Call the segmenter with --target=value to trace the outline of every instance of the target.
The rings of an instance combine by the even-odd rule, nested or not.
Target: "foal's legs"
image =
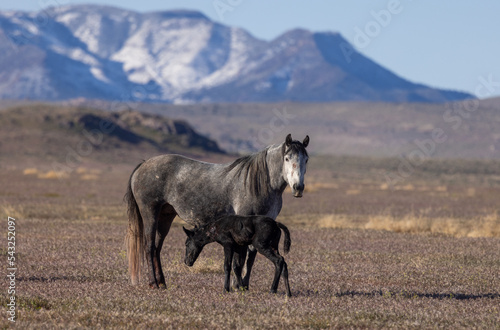
[[[290,297],[292,296],[290,288],[288,276],[288,272],[287,265],[285,261],[283,261],[283,270],[282,275],[285,283],[286,293],[287,291],[287,296]]]
[[[235,275],[234,286],[237,289],[244,288],[243,284],[242,275],[242,269],[244,265],[246,256],[247,248],[246,246],[238,246],[234,251],[234,257],[233,270]]]
[[[224,264],[225,277],[224,286],[225,291],[229,292],[230,290],[230,281],[231,265],[233,257],[233,252],[234,252],[231,246],[229,245],[225,245],[224,248],[225,259]]]
[[[276,293],[278,288],[279,283],[279,279],[283,272],[283,277],[284,277],[287,294],[290,298],[291,294],[288,278],[288,272],[286,263],[281,255],[273,250],[274,249],[268,248],[270,249],[260,250],[258,251],[275,264],[275,274],[271,288],[270,293]]]
[[[256,257],[257,251],[254,247],[250,245],[248,248],[248,253],[247,264],[246,273],[243,279],[243,286],[247,288],[248,290],[249,286],[249,282],[252,268]]]

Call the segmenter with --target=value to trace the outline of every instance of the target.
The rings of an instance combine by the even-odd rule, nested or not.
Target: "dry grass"
[[[70,174],[67,172],[50,170],[45,172],[36,168],[27,168],[23,170],[23,174],[29,176],[33,175],[40,179],[66,179],[70,177]],[[88,180],[98,180],[100,175],[103,171],[96,169],[90,169],[83,167],[77,167],[74,173],[78,174],[80,179],[85,181]]]
[[[397,219],[387,216],[371,216],[364,227],[368,229],[387,230],[396,232],[419,233],[437,233],[449,235],[455,237],[496,237],[500,238],[500,219],[496,213],[491,215],[467,221],[462,219],[450,218],[432,218],[418,217],[410,215],[406,216],[401,219]]]
[[[80,176],[80,179],[85,181],[86,180],[96,180],[100,177],[96,174],[84,174]]]
[[[315,182],[309,183],[309,181],[305,188],[304,192],[308,193],[317,192],[321,190],[331,189],[335,189],[338,188],[338,185],[334,183]]]
[[[316,220],[319,227],[326,228],[350,228],[369,229],[384,230],[403,233],[412,233],[416,234],[427,233],[432,233],[443,234],[455,237],[495,237],[500,238],[500,218],[496,212],[486,216],[468,220],[457,218],[430,218],[409,214],[402,217],[395,217],[388,215],[375,215],[369,216],[362,221],[351,216],[341,215],[323,215]]]
[[[298,328],[392,328],[423,327],[494,328],[498,323],[500,300],[500,279],[498,275],[500,255],[499,239],[457,238],[432,235],[416,235],[356,229],[311,228],[289,224],[292,236],[292,250],[286,257],[289,268],[293,298],[285,297],[282,282],[276,296],[268,293],[274,270],[272,265],[261,256],[257,258],[251,282],[251,291],[223,294],[222,249],[216,244],[208,245],[200,257],[200,262],[193,270],[183,265],[184,235],[179,225],[172,227],[162,255],[162,261],[167,277],[167,287],[163,290],[150,290],[144,279],[135,287],[129,283],[123,244],[126,221],[92,220],[50,220],[27,218],[19,228],[18,254],[20,269],[17,285],[18,313],[17,326],[23,328]],[[1,304],[6,305],[5,290],[0,297]],[[1,328],[9,325],[4,317],[0,322]]]
[[[78,174],[86,174],[88,171],[88,169],[84,167],[79,167],[74,171]]]
[[[36,176],[40,179],[59,179],[68,178],[69,174],[63,171],[57,171],[51,170],[44,173],[40,173]]]
[[[39,173],[38,169],[34,168],[26,168],[28,169],[24,169],[23,172],[24,175],[37,175]]]
[[[279,219],[291,228],[292,250],[285,257],[288,264],[293,298],[287,299],[281,284],[277,295],[268,294],[274,267],[261,256],[257,258],[249,292],[223,293],[223,251],[218,244],[207,245],[194,267],[190,268],[183,264],[185,237],[179,220],[175,220],[162,252],[162,263],[167,277],[167,289],[149,290],[144,277],[138,287],[130,285],[123,241],[126,229],[126,214],[122,199],[128,177],[135,164],[110,167],[97,164],[85,164],[76,169],[63,180],[38,179],[38,174],[48,173],[49,167],[40,166],[5,170],[0,182],[0,217],[14,216],[18,221],[16,232],[19,269],[16,292],[18,301],[18,327],[23,328],[406,328],[498,328],[500,308],[500,252],[499,215],[500,181],[497,173],[449,175],[425,172],[396,187],[385,186],[376,172],[364,162],[357,167],[352,163],[340,165],[332,160],[332,165],[313,161],[306,178],[306,192],[302,199],[294,199],[288,189],[284,195],[284,206]],[[3,235],[0,244],[0,254],[5,255],[6,240]],[[0,295],[2,306],[7,303],[6,289]],[[99,180],[84,180],[85,175],[95,175]],[[7,319],[1,318],[0,327],[8,327]]]
[[[361,190],[359,189],[350,189],[346,191],[346,195],[359,195],[361,192]]]
[[[40,170],[36,168],[27,168],[23,170],[23,174],[26,175],[31,176],[35,176],[39,179],[59,179],[68,178],[69,174],[63,171],[58,171],[50,170],[45,172]]]
[[[316,223],[318,227],[323,228],[346,228],[344,229],[351,228],[360,228],[359,224],[358,224],[350,217],[346,215],[336,215],[330,214],[328,215],[323,215],[316,219]]]
[[[206,274],[224,274],[223,265],[223,258],[212,259],[214,258],[200,256],[196,263],[188,270],[193,273]]]
[[[5,219],[10,216],[17,219],[18,218],[20,219],[25,218],[25,214],[26,214],[24,207],[21,205],[15,205],[4,203],[6,204],[0,205],[0,215],[2,219]]]

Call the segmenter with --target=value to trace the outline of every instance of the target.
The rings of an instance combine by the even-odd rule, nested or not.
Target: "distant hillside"
[[[0,99],[65,100],[79,98],[150,102],[185,103],[246,102],[275,102],[290,101],[313,102],[348,101],[441,102],[473,98],[471,94],[434,88],[408,81],[357,52],[340,34],[332,32],[319,33],[300,29],[291,30],[271,41],[259,40],[241,28],[226,26],[212,21],[199,12],[181,10],[173,11],[142,13],[98,5],[77,5],[58,7],[30,13],[16,11],[0,12]]]
[[[461,102],[442,104],[409,103],[357,102],[245,104],[170,105],[152,104],[135,105],[143,110],[175,118],[187,119],[197,131],[217,141],[223,149],[232,152],[247,152],[257,150],[268,144],[282,142],[287,133],[291,133],[294,138],[303,138],[307,133],[311,138],[309,150],[314,153],[324,154],[397,157],[419,149],[416,141],[427,141],[433,138],[433,132],[441,132],[446,137],[436,143],[429,154],[430,158],[469,158],[500,159],[500,98],[469,102]]]
[[[132,111],[108,112],[82,107],[66,107],[35,104],[33,105],[16,106],[0,111],[0,121],[2,125],[0,132],[0,161],[10,163],[16,160],[31,162],[56,162],[66,165],[72,165],[88,160],[98,160],[106,162],[112,162],[129,159],[135,162],[163,153],[181,153],[191,155],[197,155],[209,153],[223,153],[216,142],[199,134],[185,121],[169,119],[163,116],[151,115]]]
[[[308,148],[311,154],[399,157],[421,148],[415,142],[432,140],[433,132],[440,129],[447,138],[435,144],[427,157],[435,158],[500,159],[500,97],[469,103],[460,102],[447,104],[356,102],[302,103],[177,105],[167,104],[128,104],[141,112],[122,111],[115,113],[90,109],[109,109],[111,104],[104,101],[85,101],[57,102],[52,105],[6,102],[10,108],[5,109],[5,102],[0,102],[0,121],[2,125],[0,132],[0,166],[20,155],[23,160],[56,159],[63,160],[87,137],[81,132],[85,129],[90,132],[98,128],[102,117],[117,124],[117,128],[104,137],[102,144],[94,147],[91,155],[83,158],[97,158],[106,162],[136,162],[154,155],[169,152],[180,152],[197,156],[208,151],[220,152],[220,148],[229,152],[247,153],[258,150],[269,144],[280,143],[289,132],[296,140],[310,134],[311,142]],[[223,161],[219,154],[214,161]]]

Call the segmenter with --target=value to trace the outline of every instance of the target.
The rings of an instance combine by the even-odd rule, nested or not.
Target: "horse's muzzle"
[[[301,185],[294,184],[292,190],[294,197],[298,198],[302,197],[303,192],[304,188],[304,186],[303,184]]]

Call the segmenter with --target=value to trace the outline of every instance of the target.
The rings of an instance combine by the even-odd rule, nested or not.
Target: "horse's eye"
[[[289,159],[287,156],[285,159],[288,163]]]

